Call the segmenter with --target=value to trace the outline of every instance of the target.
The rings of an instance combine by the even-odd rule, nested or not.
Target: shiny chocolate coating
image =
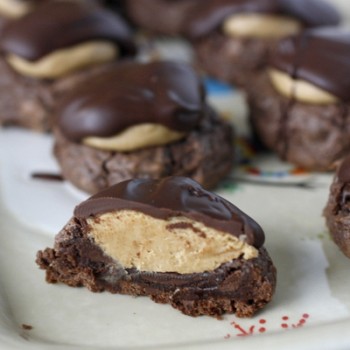
[[[189,65],[182,63],[165,61],[144,64],[135,62],[129,62],[118,64],[90,80],[75,90],[64,99],[57,110],[57,123],[65,137],[72,141],[77,142],[88,136],[103,137],[114,136],[128,127],[138,124],[147,123],[161,124],[173,130],[188,132],[195,128],[200,122],[206,109],[204,88],[201,80]]]
[[[339,24],[341,18],[335,7],[328,3],[322,0],[213,0],[207,1],[196,10],[189,19],[189,23],[185,31],[188,36],[194,40],[207,35],[211,32],[219,28],[224,20],[229,16],[241,13],[259,13],[283,15],[295,18],[301,22],[304,26],[309,27],[327,26]]]
[[[77,219],[86,219],[90,217],[113,211],[124,210],[131,210],[138,211],[156,218],[165,220],[174,216],[183,216],[202,223],[217,230],[229,233],[237,237],[246,236],[246,242],[258,248],[262,246],[265,238],[264,233],[260,226],[248,216],[232,204],[221,197],[205,190],[196,182],[190,178],[173,176],[158,180],[142,179],[136,179],[124,181],[113,186],[91,197],[87,200],[76,207],[74,215]]]
[[[347,102],[350,100],[350,81],[349,77],[350,71],[350,31],[344,29],[332,27],[334,28],[323,28],[307,30],[298,36],[286,38],[280,42],[271,56],[269,64],[273,67],[285,72],[295,79],[299,79],[307,81]]]
[[[35,61],[57,50],[62,49],[88,41],[97,40],[103,40],[112,42],[117,44],[121,51],[122,55],[135,53],[135,47],[132,38],[132,33],[127,24],[119,15],[104,8],[97,3],[89,0],[83,1],[71,1],[63,0],[61,1],[51,1],[41,5],[34,11],[16,20],[10,22],[5,26],[0,39],[0,46],[3,52],[16,55],[26,60]]]

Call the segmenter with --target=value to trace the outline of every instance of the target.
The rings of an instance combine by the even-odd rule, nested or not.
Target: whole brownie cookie
[[[192,177],[207,188],[214,186],[231,171],[234,159],[233,138],[233,131],[231,126],[217,117],[216,113],[207,105],[205,93],[201,80],[189,65],[177,62],[164,61],[144,64],[132,62],[117,65],[95,77],[88,80],[65,97],[57,111],[57,126],[55,130],[55,140],[54,153],[62,169],[63,176],[77,187],[90,193],[94,193],[115,183],[131,178],[159,178],[172,175],[179,175]]]
[[[350,158],[348,155],[342,162],[338,168],[331,186],[328,201],[323,213],[329,230],[334,241],[345,255],[350,258]]]
[[[264,246],[264,232],[257,223],[225,199],[204,190],[193,180],[182,177],[171,177],[158,180],[128,180],[111,187],[95,195],[75,208],[73,217],[56,237],[53,249],[47,248],[37,254],[37,264],[46,271],[46,280],[50,283],[61,282],[73,287],[84,286],[94,292],[106,291],[137,296],[148,296],[157,303],[168,303],[185,314],[192,316],[206,315],[219,316],[224,313],[235,313],[240,317],[250,317],[267,304],[273,296],[276,282],[276,270]]]
[[[135,49],[131,32],[124,20],[117,15],[104,8],[94,1],[73,1],[64,0],[46,2],[36,8],[36,10],[20,18],[7,23],[2,32],[0,39],[0,46],[2,54],[0,58],[0,125],[16,125],[42,131],[50,130],[52,125],[52,113],[55,103],[62,95],[88,76],[96,74],[112,63],[122,57],[135,54]]]
[[[255,72],[263,67],[265,63],[270,50],[279,40],[290,35],[299,33],[306,28],[335,25],[340,22],[340,16],[333,6],[321,0],[209,0],[197,8],[188,18],[185,33],[193,43],[197,55],[198,65],[208,74],[221,80],[241,86],[247,85],[254,77]]]
[[[271,56],[266,70],[256,75],[254,82],[248,89],[248,100],[252,125],[255,132],[266,146],[277,153],[281,158],[301,167],[311,170],[324,171],[333,169],[336,162],[347,154],[350,149],[350,115],[349,104],[350,81],[348,77],[350,70],[350,31],[334,28],[307,30],[303,34],[285,39],[281,42]]]
[[[125,4],[128,16],[136,26],[148,32],[155,34],[160,34],[174,36],[182,35],[187,18],[188,15],[196,8],[203,5],[206,0],[125,0]]]

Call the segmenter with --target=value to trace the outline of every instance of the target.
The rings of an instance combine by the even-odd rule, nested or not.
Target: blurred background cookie
[[[263,67],[265,63],[270,50],[278,41],[285,37],[302,32],[305,28],[336,25],[340,23],[340,16],[336,8],[330,3],[320,0],[239,0],[209,0],[197,7],[186,20],[185,34],[193,43],[199,67],[210,76],[241,86],[248,84],[254,77],[255,72]]]
[[[51,117],[53,108],[58,98],[75,85],[87,77],[97,73],[110,63],[135,54],[135,46],[133,42],[132,33],[125,21],[115,13],[111,12],[92,1],[68,1],[64,0],[47,2],[37,7],[35,11],[20,18],[7,23],[2,32],[0,43],[2,55],[0,59],[0,71],[1,75],[0,84],[0,125],[16,125],[40,131],[46,131],[51,129],[52,123]]]
[[[256,75],[254,82],[248,87],[248,100],[252,125],[263,144],[277,153],[281,158],[306,169],[321,171],[334,169],[335,163],[350,151],[350,125],[349,96],[350,86],[348,76],[350,69],[350,33],[347,29],[325,28],[321,29],[308,30],[297,36],[287,38],[281,41],[271,56],[266,70]]]
[[[171,175],[182,175],[191,177],[206,187],[213,187],[232,170],[234,155],[232,127],[217,116],[213,109],[208,106],[202,82],[191,67],[183,63],[166,61],[144,64],[131,62],[115,66],[96,77],[89,79],[66,96],[57,111],[57,126],[55,130],[55,155],[60,165],[65,178],[84,191],[94,193],[115,183],[130,178],[159,178]]]

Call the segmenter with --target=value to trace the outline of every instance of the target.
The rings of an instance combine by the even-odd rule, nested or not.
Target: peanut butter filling
[[[135,150],[153,146],[159,146],[174,142],[184,137],[185,133],[178,132],[170,129],[165,126],[159,124],[145,123],[129,127],[117,135],[112,137],[88,137],[83,140],[83,143],[89,146],[103,150],[118,151],[133,151]]]
[[[245,259],[251,259],[258,256],[258,250],[244,242],[244,238],[240,239],[228,233],[222,232],[206,226],[199,222],[180,216],[171,217],[167,220],[158,219],[142,213],[131,210],[122,210],[103,214],[97,217],[88,219],[90,237],[94,239],[95,243],[101,247],[105,253],[115,259],[126,268],[135,268],[140,271],[157,272],[175,272],[183,274],[211,271],[223,264],[241,256]]]
[[[311,104],[332,104],[338,102],[338,98],[332,94],[304,80],[294,79],[287,74],[279,70],[275,69],[269,69],[268,72],[271,81],[276,90],[285,97],[292,98],[298,101]]]
[[[299,21],[290,17],[267,14],[259,14],[249,13],[245,14],[241,13],[230,16],[224,21],[223,30],[226,35],[234,37],[249,38],[280,38],[295,34],[301,31],[302,27]]]
[[[10,54],[6,57],[8,62],[15,70],[24,75],[36,78],[52,79],[61,77],[67,74],[85,67],[104,63],[112,61],[118,57],[118,48],[113,44],[107,41],[90,41],[64,49],[58,50],[34,62],[26,60],[16,55]]]

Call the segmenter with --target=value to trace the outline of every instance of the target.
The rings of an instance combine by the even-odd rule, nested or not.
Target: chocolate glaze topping
[[[205,95],[201,80],[192,68],[186,64],[182,63],[161,61],[145,64],[130,62],[119,64],[89,81],[74,91],[62,101],[57,111],[57,124],[65,136],[72,141],[78,142],[82,139],[89,136],[104,137],[113,136],[130,126],[142,123],[155,123],[164,125],[171,129],[185,132],[194,129],[199,123],[205,110]]]
[[[76,207],[73,215],[80,220],[86,220],[87,218],[108,212],[122,210],[133,210],[138,211],[159,219],[165,219],[175,216],[183,216],[203,223],[208,226],[221,231],[229,233],[237,237],[245,235],[247,243],[258,248],[262,246],[264,242],[264,232],[258,224],[232,204],[219,196],[205,190],[196,182],[191,179],[183,177],[168,177],[158,180],[140,179],[128,180],[117,184],[91,197],[87,200]]]
[[[331,93],[346,102],[350,100],[350,81],[349,77],[350,71],[350,31],[338,28],[322,28],[318,29],[310,29],[297,36],[284,39],[279,43],[269,62],[271,66],[285,72],[294,78],[305,80]]]
[[[97,40],[104,40],[116,43],[121,50],[121,54],[135,54],[135,48],[132,38],[132,33],[125,21],[117,14],[106,9],[92,1],[51,1],[41,5],[34,11],[16,20],[9,22],[3,30],[0,41],[0,48],[6,53],[14,54],[28,60],[35,61],[56,50],[79,44],[86,41]]]
[[[337,173],[338,179],[340,182],[345,183],[349,183],[350,181],[350,156],[349,156],[345,158],[338,169]]]
[[[298,20],[306,27],[312,27],[334,25],[339,24],[340,20],[340,16],[336,9],[330,4],[322,0],[214,0],[206,2],[197,9],[192,15],[189,20],[189,24],[185,31],[187,35],[193,39],[197,39],[207,35],[211,32],[219,28],[224,20],[229,16],[239,13],[261,13],[278,14],[293,17]]]

